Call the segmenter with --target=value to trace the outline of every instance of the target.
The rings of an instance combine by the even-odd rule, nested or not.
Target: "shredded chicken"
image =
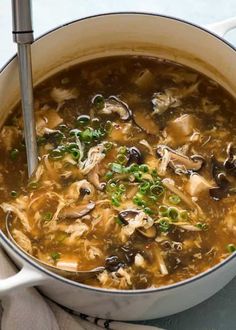
[[[90,149],[88,153],[87,158],[81,165],[81,173],[84,174],[84,175],[89,173],[96,165],[100,163],[103,158],[105,157],[105,153],[104,152],[105,148],[103,144],[100,144],[96,146],[91,148]]]
[[[30,240],[22,231],[15,229],[13,229],[12,234],[17,243],[27,252],[31,254],[32,254],[32,245]]]

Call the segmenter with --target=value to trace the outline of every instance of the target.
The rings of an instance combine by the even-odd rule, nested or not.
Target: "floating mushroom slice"
[[[196,155],[191,157],[181,154],[164,145],[159,145],[157,148],[157,155],[161,157],[165,163],[165,167],[169,164],[172,168],[176,169],[180,169],[182,172],[186,172],[190,170],[196,171],[200,170],[204,162],[204,158],[199,155]]]
[[[144,131],[149,134],[156,135],[159,133],[159,127],[155,121],[151,116],[151,115],[143,111],[139,111],[141,110],[133,112],[133,119],[135,123],[138,127]]]
[[[59,214],[58,218],[61,219],[66,219],[64,218],[71,219],[76,219],[82,217],[87,214],[91,212],[95,207],[95,203],[93,202],[91,202],[85,205],[78,205],[73,207],[73,206],[63,208]]]
[[[140,151],[137,147],[130,147],[128,150],[128,165],[134,163],[138,164],[139,165],[143,163],[143,159],[142,155]]]
[[[132,115],[132,113],[129,107],[126,103],[122,101],[118,98],[114,96],[110,96],[105,102],[103,109],[99,112],[103,114],[108,114],[117,113],[120,117],[123,120],[127,120],[131,119]]]

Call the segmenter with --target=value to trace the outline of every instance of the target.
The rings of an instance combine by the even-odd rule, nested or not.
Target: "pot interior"
[[[101,15],[76,21],[52,31],[35,41],[32,48],[33,77],[35,86],[48,77],[65,68],[83,61],[106,56],[122,55],[145,55],[165,58],[188,66],[203,73],[218,82],[232,94],[236,95],[236,77],[232,66],[235,60],[235,49],[207,31],[203,29],[177,19],[152,14],[124,13],[115,14]],[[0,75],[0,96],[1,102],[0,125],[4,122],[10,111],[19,101],[19,86],[17,60],[15,57],[2,71]]]

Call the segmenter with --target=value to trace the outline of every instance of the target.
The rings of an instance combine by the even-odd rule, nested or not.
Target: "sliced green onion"
[[[124,169],[123,165],[116,163],[111,163],[110,166],[110,168],[113,172],[118,173],[123,173]]]
[[[173,221],[177,221],[179,214],[178,210],[176,208],[170,207],[169,206],[167,213],[169,218]]]
[[[120,184],[119,187],[119,191],[121,192],[125,192],[126,190],[125,185],[124,184]]]
[[[57,147],[57,148],[50,151],[50,158],[52,158],[56,160],[63,158],[65,151],[65,149],[63,148]]]
[[[153,213],[153,212],[149,207],[145,207],[144,210],[145,213],[149,215],[152,215]]]
[[[236,250],[236,246],[233,244],[228,244],[227,247],[228,252],[231,253],[235,252]]]
[[[150,182],[146,181],[145,180],[142,184],[141,182],[139,189],[142,194],[144,194],[149,190],[150,186]]]
[[[140,181],[142,178],[142,172],[138,171],[133,173],[134,177],[137,181]]]
[[[42,146],[42,145],[46,144],[47,140],[46,137],[42,136],[41,137],[37,137],[37,144],[38,146]]]
[[[59,258],[60,260],[60,255],[61,257],[60,253],[56,252],[52,252],[50,255],[51,257],[54,261],[55,263]]]
[[[150,188],[150,190],[153,195],[160,196],[163,194],[164,190],[163,186],[161,185],[155,184],[157,185],[152,185]]]
[[[74,160],[78,160],[80,157],[80,151],[77,149],[72,149],[71,152],[70,152]]]
[[[88,128],[86,129],[79,134],[81,141],[88,143],[90,143],[93,139],[93,130],[90,128]]]
[[[127,147],[126,146],[122,146],[118,149],[118,153],[121,154],[126,154],[127,152]]]
[[[11,160],[16,160],[18,158],[19,154],[20,153],[18,149],[14,148],[16,149],[12,149],[10,152],[10,156]]]
[[[173,204],[176,205],[180,203],[181,201],[180,197],[177,195],[172,195],[169,197],[169,201]]]
[[[108,180],[112,178],[113,176],[113,172],[109,171],[105,174],[105,179]]]
[[[122,221],[118,218],[120,217],[115,217],[114,219],[116,223],[120,225],[121,227],[123,225]]]
[[[182,220],[187,220],[188,216],[188,212],[185,210],[181,210],[179,213],[179,218]]]
[[[17,192],[13,190],[13,192],[12,190],[10,194],[11,196],[11,197],[15,198],[19,195],[18,194]]]
[[[127,157],[123,154],[119,154],[118,153],[117,158],[118,163],[123,164],[125,164],[127,161]]]
[[[46,222],[47,222],[51,220],[53,216],[53,213],[51,212],[46,212],[42,214],[42,220]]]
[[[127,169],[129,173],[134,173],[139,171],[139,166],[137,164],[133,164],[129,167],[127,168],[129,169]]]
[[[120,202],[116,195],[112,195],[111,202],[113,203],[111,204],[117,207],[121,206],[120,205]]]
[[[196,227],[204,231],[206,231],[208,229],[208,225],[205,223],[200,223],[200,222],[196,224]]]
[[[69,131],[70,136],[79,136],[81,132],[81,130],[77,129],[73,129]]]
[[[165,233],[169,231],[170,227],[170,222],[169,218],[165,217],[161,218],[158,221],[159,228],[161,232]]]
[[[105,141],[104,146],[106,150],[106,151],[110,151],[112,149],[113,145],[113,143],[111,142],[106,142]]]
[[[29,181],[28,187],[31,189],[37,189],[39,187],[39,183],[35,181],[31,181],[30,183]]]
[[[168,207],[164,205],[160,205],[162,206],[159,206],[159,214],[162,216],[167,216],[168,214]]]
[[[76,121],[76,123],[80,126],[87,126],[89,124],[90,120],[90,116],[86,115],[82,115],[78,117]]]
[[[92,100],[93,105],[99,110],[104,108],[105,104],[105,100],[103,96],[99,94],[97,95],[95,95]]]
[[[112,122],[110,121],[106,121],[104,125],[104,130],[109,133],[111,130],[112,126]]]
[[[148,173],[149,172],[149,168],[146,164],[142,164],[139,166],[139,170],[144,173]]]

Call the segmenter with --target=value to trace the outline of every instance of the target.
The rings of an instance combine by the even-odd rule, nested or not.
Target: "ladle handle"
[[[30,177],[36,168],[38,161],[37,149],[36,134],[34,113],[33,92],[32,70],[31,61],[31,49],[30,45],[33,41],[33,35],[31,13],[31,0],[12,0],[13,32],[13,39],[18,45],[18,59],[19,71],[21,94],[21,99],[24,122],[24,134],[26,147],[28,170],[28,176]]]

